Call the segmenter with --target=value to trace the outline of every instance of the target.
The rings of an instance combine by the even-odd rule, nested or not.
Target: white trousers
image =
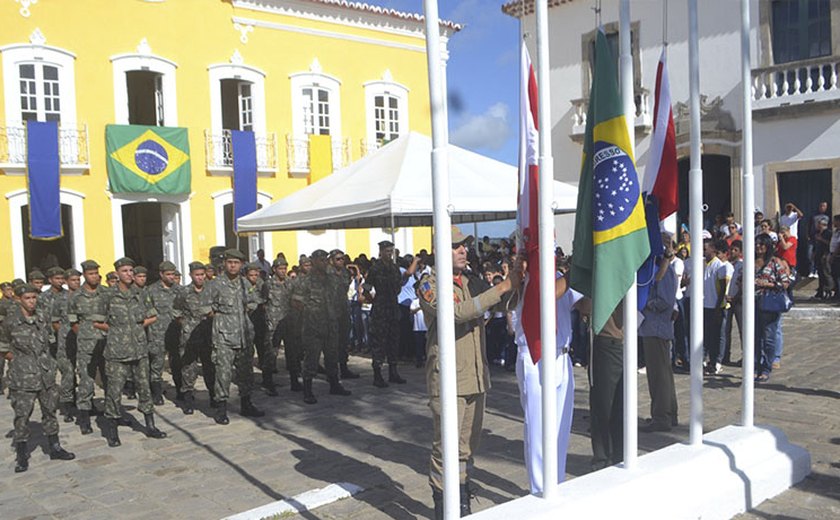
[[[524,456],[532,494],[541,494],[543,489],[542,396],[542,389],[539,366],[533,364],[527,349],[519,349],[516,368],[521,403],[524,414]],[[574,378],[572,362],[569,354],[563,354],[557,357],[556,366],[556,400],[557,410],[556,415],[558,422],[555,426],[558,432],[557,443],[557,451],[558,483],[563,481],[565,477],[566,460],[574,408]]]

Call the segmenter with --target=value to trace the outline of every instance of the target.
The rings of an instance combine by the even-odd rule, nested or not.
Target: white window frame
[[[224,212],[224,207],[228,204],[233,204],[233,189],[227,189],[210,194],[213,201],[215,213],[215,245],[225,245]],[[273,241],[271,232],[262,232],[257,234],[260,238],[260,245],[266,254],[266,258],[273,258]],[[272,203],[272,197],[269,193],[262,191],[257,191],[257,202],[262,208],[266,207]]]
[[[226,63],[222,64],[215,64],[208,66],[208,70],[210,85],[210,97],[211,133],[216,134],[222,134],[222,106],[221,81],[227,79],[247,82],[251,84],[251,99],[252,129],[255,134],[261,136],[266,136],[265,72],[255,67],[242,64]],[[237,108],[241,119],[241,104]]]
[[[381,79],[364,83],[366,114],[366,139],[369,144],[377,143],[376,134],[375,99],[378,96],[389,96],[398,99],[398,115],[399,127],[398,136],[402,136],[408,133],[409,129],[409,123],[408,98],[409,90],[406,86],[388,79]],[[387,71],[385,76],[388,76]]]
[[[128,87],[127,72],[136,71],[146,71],[160,74],[161,88],[163,99],[163,121],[165,127],[174,127],[178,125],[176,81],[176,70],[178,66],[175,62],[153,54],[131,53],[111,56],[113,75],[115,112],[115,124],[129,125]],[[160,100],[156,98],[155,103],[156,109],[159,109]]]
[[[37,43],[28,44],[13,44],[0,47],[0,52],[2,56],[5,117],[7,126],[23,126],[23,121],[20,103],[19,76],[19,65],[28,64],[35,64],[55,66],[58,70],[60,97],[60,111],[61,127],[74,130],[77,126],[75,77],[74,67],[76,55],[66,50]],[[37,92],[41,94],[39,98],[40,110],[43,110],[43,83],[39,81],[36,85]],[[39,76],[36,69],[36,78]]]
[[[333,143],[340,142],[342,137],[341,113],[340,80],[333,76],[319,71],[308,71],[290,74],[292,102],[292,134],[297,139],[304,139],[308,137],[304,120],[306,100],[303,95],[303,90],[307,88],[322,89],[329,93],[329,116],[330,120],[329,133]]]
[[[23,220],[21,216],[21,208],[29,203],[28,190],[20,189],[5,194],[9,206],[11,250],[13,273],[16,278],[26,279],[26,272],[24,248],[24,234],[29,231],[23,229]],[[86,242],[84,212],[84,193],[62,188],[60,192],[60,204],[70,206],[72,217],[72,247],[74,263],[78,264],[86,259]]]

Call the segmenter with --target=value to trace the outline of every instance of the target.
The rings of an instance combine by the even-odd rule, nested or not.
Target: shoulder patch
[[[423,279],[420,283],[418,288],[418,292],[421,297],[429,304],[434,298],[434,292],[431,284],[428,279]]]

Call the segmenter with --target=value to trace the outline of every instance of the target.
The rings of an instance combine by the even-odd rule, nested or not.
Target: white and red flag
[[[667,67],[667,47],[663,49],[657,69],[655,92],[653,135],[649,155],[650,159],[646,167],[643,188],[643,192],[656,197],[658,203],[660,223],[668,217],[678,210],[678,172],[675,137],[675,131]]]
[[[539,185],[538,150],[538,91],[535,73],[525,43],[522,41],[520,88],[520,136],[519,185],[517,219],[518,236],[517,250],[527,255],[528,265],[524,287],[522,309],[520,319],[534,365],[541,359],[540,314],[539,236],[538,215],[538,189]]]

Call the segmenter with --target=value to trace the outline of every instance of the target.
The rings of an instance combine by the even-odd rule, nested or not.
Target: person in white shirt
[[[708,355],[707,374],[718,374],[722,372],[720,345],[721,328],[726,291],[731,277],[731,264],[728,270],[719,257],[719,253],[728,253],[728,246],[725,241],[719,241],[705,240],[704,245],[704,257],[706,262],[703,281],[704,287],[703,305],[704,309],[704,356]]]
[[[555,384],[557,411],[557,453],[558,483],[565,479],[566,460],[574,407],[574,373],[569,348],[572,338],[571,311],[583,295],[568,287],[567,279],[559,272],[555,281],[556,313],[556,351]],[[524,414],[524,441],[525,461],[532,494],[540,494],[543,488],[542,419],[542,385],[540,379],[540,361],[534,364],[531,357],[520,319],[522,303],[522,299],[512,315],[518,352],[516,366],[517,379],[519,386],[520,400]]]
[[[800,220],[804,215],[802,211],[797,206],[791,202],[788,202],[785,206],[785,210],[779,219],[780,226],[787,226],[790,230],[790,235],[798,240],[798,224]]]
[[[732,327],[733,319],[737,323],[739,335],[742,329],[742,284],[743,262],[742,254],[743,248],[742,241],[736,240],[730,245],[729,254],[729,262],[732,266],[732,277],[730,282],[726,300],[729,305],[724,311],[721,342],[723,355],[721,364],[732,366],[731,357],[731,349]],[[740,366],[740,362],[734,364]]]
[[[675,254],[671,260],[671,264],[677,277],[676,292],[676,309],[677,313],[674,322],[673,365],[680,368],[687,368],[690,355],[688,349],[686,319],[685,296],[685,264],[684,260]]]

